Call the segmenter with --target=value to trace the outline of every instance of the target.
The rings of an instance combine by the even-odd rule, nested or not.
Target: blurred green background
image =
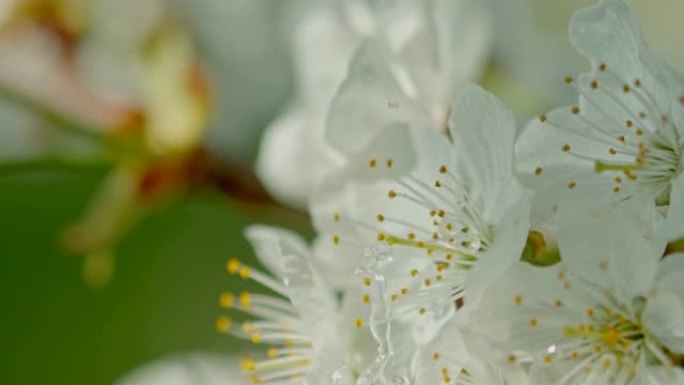
[[[248,283],[227,275],[224,263],[233,256],[250,262],[253,253],[240,234],[245,226],[261,219],[268,223],[276,223],[275,215],[266,210],[239,204],[216,192],[205,191],[158,210],[146,218],[119,246],[116,273],[109,287],[102,290],[87,289],[81,279],[81,257],[67,254],[59,247],[58,236],[64,225],[78,216],[101,181],[102,175],[95,172],[74,174],[44,173],[19,177],[0,177],[0,256],[0,301],[4,310],[1,318],[2,340],[0,383],[18,385],[52,384],[57,385],[92,384],[109,384],[128,370],[173,351],[211,350],[223,353],[245,347],[244,343],[232,338],[218,335],[213,328],[215,318],[219,311],[217,300],[221,290],[239,290]]]

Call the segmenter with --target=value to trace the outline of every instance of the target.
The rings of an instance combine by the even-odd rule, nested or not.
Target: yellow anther
[[[239,300],[240,300],[240,304],[243,308],[248,309],[251,305],[251,297],[249,293],[247,292],[241,292]]]
[[[534,172],[535,175],[538,176],[542,174],[543,170],[543,168],[539,167],[537,167]]]
[[[397,194],[394,190],[390,190],[388,193],[388,197],[390,198],[394,198],[398,195]]]
[[[370,159],[369,162],[369,167],[373,168],[376,167],[377,162],[376,159]]]
[[[370,295],[368,294],[364,294],[362,298],[363,302],[365,303],[369,303],[370,299]]]
[[[381,232],[377,234],[377,240],[380,241],[384,241],[386,239],[386,235],[383,233]]]
[[[412,269],[410,272],[411,276],[415,277],[416,275],[417,277],[418,271],[417,269],[416,269]]]
[[[404,295],[408,294],[408,289],[406,288],[402,288],[401,290],[401,294]]]
[[[249,359],[245,359],[242,363],[242,366],[244,370],[249,371],[249,372],[254,371],[255,367],[254,361],[253,360],[248,358]]]
[[[246,279],[250,277],[250,268],[247,266],[242,266],[239,271],[239,274],[241,278]]]
[[[426,309],[422,307],[420,308],[419,309],[419,314],[425,314],[426,310]]]
[[[567,144],[563,144],[563,146],[561,148],[562,151],[565,152],[569,152],[571,149],[570,145],[566,143]]]
[[[602,361],[602,365],[605,369],[609,369],[611,367],[612,361],[607,357]]]
[[[444,174],[448,172],[448,170],[446,166],[445,165],[441,165],[443,166],[440,166],[439,171],[440,173]]]
[[[261,338],[259,334],[257,333],[255,333],[251,335],[251,342],[254,344],[260,344],[261,342]]]
[[[385,217],[381,214],[377,214],[376,218],[379,222],[383,222],[385,219]]]
[[[580,113],[581,111],[579,107],[577,106],[573,106],[571,109],[571,113],[576,115]]]
[[[334,245],[339,245],[340,241],[340,239],[339,235],[333,235],[333,236],[332,240]]]
[[[434,352],[436,353],[433,353],[433,360],[437,361],[440,357],[440,354],[438,352]]]
[[[587,309],[586,314],[588,318],[593,318],[595,314],[593,309],[592,308],[588,308],[590,309]]]
[[[547,364],[551,364],[553,361],[553,357],[550,355],[548,354],[544,356],[544,362]]]
[[[537,326],[538,326],[538,322],[536,318],[531,318],[529,322],[530,326],[534,328]]]
[[[599,68],[599,71],[604,72],[606,70],[607,66],[605,63],[601,63],[598,68]]]
[[[238,259],[232,258],[234,259],[229,260],[226,266],[227,270],[230,274],[234,274],[237,273],[241,265]]]
[[[230,317],[226,316],[220,316],[216,319],[215,323],[215,327],[216,331],[223,333],[224,333],[228,332],[231,328],[232,324],[232,321]]]
[[[370,287],[371,285],[371,278],[367,277],[364,277],[364,281],[363,279],[364,284],[366,287]]]
[[[333,218],[335,222],[340,222],[341,218],[340,214],[338,213],[334,213]]]
[[[398,295],[396,294],[392,294],[390,298],[392,302],[396,302],[398,299]]]
[[[565,76],[564,78],[564,82],[567,84],[571,84],[573,82],[573,78],[569,76]]]
[[[361,328],[363,324],[363,320],[361,318],[357,318],[354,322],[355,326],[357,329]]]
[[[554,305],[558,308],[563,307],[563,303],[560,299],[556,299],[554,303]]]
[[[591,89],[595,89],[594,90],[598,88],[598,82],[594,80],[592,81],[591,81],[590,85]]]
[[[548,120],[547,115],[543,114],[542,114],[538,117],[540,121],[540,122],[544,123],[545,122]]]
[[[509,354],[507,357],[507,362],[510,364],[516,364],[518,360],[517,361],[517,356],[514,354]]]
[[[520,305],[521,304],[523,299],[521,295],[516,295],[514,298],[514,302],[516,305]]]
[[[567,186],[568,189],[573,190],[577,186],[576,182],[569,182]]]
[[[267,351],[267,357],[271,358],[275,358],[278,354],[278,349],[274,347],[270,347]]]
[[[219,298],[219,305],[224,308],[229,308],[233,306],[234,305],[234,301],[235,299],[233,294],[228,292],[224,292],[223,294],[222,292]]]
[[[393,164],[393,160],[390,158],[389,157],[386,161],[386,164],[388,168],[392,168]]]

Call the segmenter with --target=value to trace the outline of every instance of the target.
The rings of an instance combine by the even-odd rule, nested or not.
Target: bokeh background
[[[241,234],[246,225],[259,222],[289,227],[309,237],[313,234],[305,213],[280,205],[265,192],[252,170],[263,130],[285,108],[296,85],[293,75],[292,32],[315,0],[0,0],[0,335],[0,385],[106,385],[142,364],[175,353],[196,351],[232,354],[248,345],[213,331],[221,290],[241,291],[249,283],[226,275],[225,262],[232,257],[252,262],[252,252]],[[554,104],[572,102],[572,93],[562,87],[562,76],[587,67],[566,41],[568,19],[574,10],[592,1],[491,0],[491,13],[498,22],[489,67],[480,81],[508,102],[523,120]],[[653,46],[677,68],[684,68],[684,47],[678,42],[684,28],[678,19],[684,7],[679,0],[633,1]]]

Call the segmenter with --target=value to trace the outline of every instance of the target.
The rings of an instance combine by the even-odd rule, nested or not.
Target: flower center
[[[607,307],[600,310],[595,310],[591,308],[586,311],[589,322],[566,327],[563,331],[565,336],[571,339],[576,339],[579,343],[587,346],[591,346],[592,351],[597,354],[612,354],[619,358],[633,353],[632,349],[634,343],[638,343],[642,341],[644,337],[642,326],[639,322],[636,322],[624,315],[615,313]],[[575,349],[570,355],[579,354]]]

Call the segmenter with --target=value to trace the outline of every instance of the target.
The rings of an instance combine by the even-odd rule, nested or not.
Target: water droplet
[[[409,379],[407,377],[403,376],[394,376],[391,381],[391,385],[410,385],[411,383]]]

